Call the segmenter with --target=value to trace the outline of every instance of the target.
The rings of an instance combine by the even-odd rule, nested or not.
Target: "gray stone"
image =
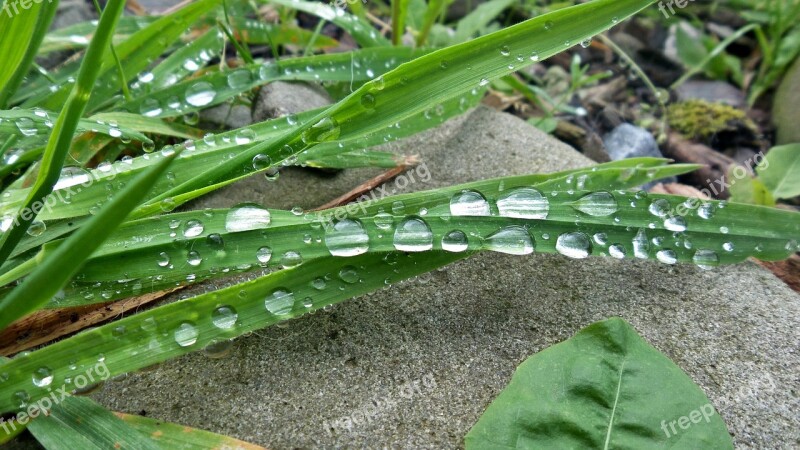
[[[225,103],[215,107],[204,110],[200,113],[200,119],[203,124],[212,124],[216,127],[220,127],[223,129],[237,129],[251,125],[253,121],[251,108],[246,105]]]
[[[739,89],[725,82],[719,81],[690,80],[685,82],[677,88],[676,93],[680,101],[695,100],[703,100],[711,102],[715,102],[724,103],[734,107],[741,108],[746,106],[746,98],[744,93]]]
[[[616,127],[610,132],[605,135],[603,140],[607,151],[612,160],[618,160],[637,157],[663,157],[663,156],[653,135],[648,131],[640,127],[627,123],[623,123]]]
[[[773,121],[777,129],[777,143],[780,145],[800,142],[800,127],[797,126],[797,121],[800,116],[800,59],[797,59],[785,76],[775,96],[773,110]]]
[[[276,81],[262,87],[253,105],[253,120],[259,122],[330,105],[332,100],[323,89],[315,85],[299,82],[290,82]]]
[[[646,261],[620,261],[603,258],[576,261],[552,254],[525,257],[484,254],[420,278],[238,340],[227,359],[211,359],[196,353],[108,384],[94,397],[111,408],[227,434],[275,449],[312,448],[460,448],[465,434],[508,382],[516,366],[528,356],[569,337],[591,322],[617,315],[631,322],[643,336],[685,370],[707,392],[742,448],[787,448],[800,446],[797,387],[799,296],[769,273],[751,262],[706,273],[693,266],[668,266]],[[556,171],[591,164],[584,156],[512,116],[482,108],[420,136],[385,146],[395,152],[419,151],[431,173],[430,181],[409,184],[409,190],[422,190],[462,182],[514,174]],[[302,171],[287,171],[276,184],[253,178],[212,195],[201,206],[228,206],[243,201],[260,201],[276,207],[315,206],[362,182],[371,171],[346,171],[327,180]],[[340,420],[354,416],[360,422],[347,429]]]
[[[149,12],[152,13],[162,12],[174,7],[184,2],[181,0],[139,0],[138,3]]]

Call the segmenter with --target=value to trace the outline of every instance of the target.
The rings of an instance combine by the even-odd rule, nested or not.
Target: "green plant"
[[[779,199],[787,200],[800,196],[800,177],[798,177],[798,169],[800,169],[800,143],[773,147],[756,167],[757,176],[753,177],[748,176],[743,178],[740,182],[731,186],[732,200],[742,203],[770,206],[774,206]]]
[[[629,160],[556,174],[509,177],[378,200],[305,215],[247,204],[230,210],[172,212],[190,201],[250,175],[277,177],[279,168],[290,165],[336,168],[396,166],[396,157],[370,147],[428,129],[477,105],[489,83],[589,39],[648,6],[651,0],[598,0],[563,9],[436,51],[394,46],[359,15],[350,15],[321,3],[275,0],[268,3],[315,15],[348,31],[362,48],[346,53],[292,57],[290,43],[297,39],[324,46],[325,39],[292,27],[263,27],[225,15],[218,0],[200,0],[164,17],[119,20],[122,33],[113,40],[111,27],[123,2],[110,0],[84,57],[46,73],[26,67],[27,77],[19,89],[4,83],[12,110],[2,112],[3,151],[6,164],[0,227],[7,230],[35,199],[42,198],[48,206],[14,227],[3,241],[1,318],[7,325],[34,308],[89,305],[222,277],[231,272],[254,273],[264,267],[282,268],[257,279],[129,316],[17,357],[0,366],[0,411],[17,412],[47,397],[52,385],[75,389],[74,378],[101,360],[111,376],[136,370],[325,307],[487,250],[525,256],[538,250],[578,258],[593,256],[649,259],[707,267],[738,262],[752,256],[767,260],[783,259],[796,250],[800,229],[797,214],[773,209],[646,194],[635,188],[652,180],[693,171],[692,165],[671,165],[660,159]],[[323,82],[338,102],[331,106],[211,136],[196,127],[196,115],[204,109],[236,99],[273,80]],[[236,39],[242,62],[210,64],[214,57],[225,54],[224,39]],[[268,45],[276,60],[266,61],[251,51],[254,45]],[[255,14],[249,2],[230,2],[226,7]],[[395,10],[408,12],[408,23],[421,23],[398,1]],[[51,114],[59,114],[58,133],[50,131]],[[482,30],[467,24],[465,40]],[[576,63],[576,81],[585,80],[585,71]],[[53,284],[37,290],[36,280],[48,280]],[[49,38],[51,52],[63,33]],[[660,247],[650,243],[654,237],[670,244]],[[67,155],[77,165],[62,168]],[[310,245],[299,248],[306,235],[312,236]],[[109,416],[98,412],[98,426]],[[131,99],[121,94],[127,84]]]

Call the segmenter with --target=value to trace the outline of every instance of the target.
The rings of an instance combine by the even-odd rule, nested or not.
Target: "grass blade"
[[[42,200],[51,193],[58,179],[67,154],[69,150],[74,132],[82,116],[100,70],[98,63],[106,51],[116,23],[124,8],[125,0],[111,0],[104,11],[98,26],[98,30],[87,52],[75,85],[54,127],[53,132],[44,154],[36,182],[23,205],[17,214],[9,231],[5,233],[0,241],[0,264],[6,260],[27,230],[30,224],[43,206]]]

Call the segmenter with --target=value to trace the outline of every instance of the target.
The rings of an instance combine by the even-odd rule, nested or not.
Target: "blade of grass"
[[[157,165],[137,177],[115,198],[99,211],[96,216],[62,243],[38,266],[36,270],[6,297],[0,300],[0,329],[4,328],[17,319],[37,309],[52,298],[74,274],[78,272],[82,264],[114,231],[117,226],[124,221],[126,216],[143,200],[156,179],[161,177],[175,157],[174,154],[165,158]],[[107,5],[107,10],[113,2]]]
[[[405,26],[406,16],[408,12],[409,0],[391,0],[392,16],[391,18],[392,22],[392,41],[393,45],[397,46],[401,44],[403,36],[405,32]]]
[[[54,127],[53,132],[44,154],[36,182],[21,208],[17,213],[10,229],[0,240],[0,264],[4,263],[43,206],[42,200],[51,193],[58,179],[72,140],[73,135],[87,104],[93,86],[100,71],[99,62],[106,50],[116,23],[124,8],[125,0],[111,0],[107,4],[100,21],[96,35],[89,47],[75,85]]]
[[[423,24],[416,39],[416,46],[421,47],[426,43],[432,27],[440,15],[443,14],[448,0],[429,0],[425,13]]]

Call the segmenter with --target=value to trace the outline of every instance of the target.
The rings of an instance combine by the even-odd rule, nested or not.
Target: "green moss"
[[[746,115],[743,111],[722,103],[713,103],[701,100],[692,100],[670,105],[668,109],[668,120],[670,127],[690,138],[706,140],[722,132],[733,132],[744,129],[753,133],[757,132],[757,127]]]

